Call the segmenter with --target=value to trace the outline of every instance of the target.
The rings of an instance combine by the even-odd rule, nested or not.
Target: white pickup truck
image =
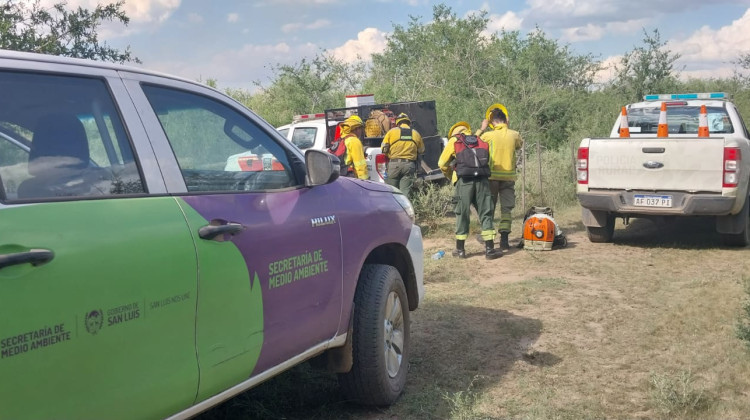
[[[412,127],[421,134],[425,147],[425,153],[421,154],[417,176],[426,181],[445,181],[444,176],[437,166],[437,161],[448,139],[439,136],[435,101],[414,101],[379,104],[371,103],[327,110],[323,113],[301,115],[295,116],[292,123],[277,128],[287,139],[301,149],[327,150],[335,139],[336,125],[350,115],[359,115],[365,122],[372,111],[385,111],[394,116],[402,112],[406,113],[412,119]],[[370,180],[383,183],[387,176],[386,169],[388,160],[380,148],[384,133],[371,137],[363,137],[362,141]]]
[[[577,196],[582,208],[582,219],[591,242],[611,242],[613,237],[615,217],[622,217],[627,221],[630,217],[651,218],[657,221],[676,216],[715,216],[717,230],[726,245],[743,247],[750,244],[748,185],[750,174],[750,136],[738,111],[725,93],[698,93],[690,94],[646,95],[643,101],[625,106],[629,134],[620,135],[622,116],[617,119],[608,138],[586,138],[581,141],[576,162],[577,182]],[[666,127],[662,127],[661,136],[657,136],[660,120],[662,103],[666,104]],[[698,136],[702,118],[707,128],[702,136]],[[700,116],[702,105],[706,110],[705,116]]]
[[[276,128],[283,136],[303,151],[309,149],[326,151],[328,149],[325,113],[320,113],[316,114],[308,114],[295,116],[293,122]],[[384,182],[386,159],[379,147],[367,147],[365,150],[365,156],[367,163],[369,179],[376,182]],[[336,127],[336,121],[329,121],[330,127]]]

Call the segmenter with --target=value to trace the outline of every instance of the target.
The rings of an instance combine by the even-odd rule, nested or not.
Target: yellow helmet
[[[454,133],[454,131],[467,131],[471,134],[471,128],[468,122],[463,121],[459,121],[452,126],[451,127],[448,132],[448,138],[449,138],[453,137]],[[462,127],[464,128],[464,130],[457,130]]]
[[[485,117],[490,124],[488,125],[492,128],[493,128],[492,121],[492,112],[497,109],[498,110],[502,111],[506,118],[506,121],[509,121],[509,115],[506,107],[500,103],[496,103],[487,108],[486,112]]]
[[[353,115],[349,117],[342,123],[350,127],[352,129],[359,127],[362,127],[364,124],[361,118],[357,115]]]
[[[407,114],[402,112],[397,116],[395,121],[396,125],[400,125],[403,122],[407,122],[405,123],[411,124],[411,120],[409,118]]]

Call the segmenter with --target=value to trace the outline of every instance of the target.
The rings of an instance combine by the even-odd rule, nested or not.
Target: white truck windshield
[[[700,106],[669,106],[667,109],[667,122],[670,134],[688,134],[697,135],[698,131]],[[651,108],[632,108],[628,110],[628,123],[631,133],[650,134],[656,134],[658,128],[660,112],[660,107],[655,107]],[[719,107],[707,107],[707,117],[709,132],[715,134],[735,133],[729,116],[725,108]]]

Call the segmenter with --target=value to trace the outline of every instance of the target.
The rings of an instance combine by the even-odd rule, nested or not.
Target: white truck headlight
[[[404,210],[410,218],[414,224],[415,221],[415,214],[414,209],[408,198],[404,195],[400,193],[394,193],[393,196],[395,199]]]

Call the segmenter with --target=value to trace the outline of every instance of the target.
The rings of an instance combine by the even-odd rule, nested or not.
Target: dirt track
[[[426,299],[412,317],[412,360],[406,392],[393,407],[380,409],[363,408],[340,400],[334,376],[300,367],[282,375],[208,414],[205,419],[236,418],[239,411],[244,418],[438,419],[455,418],[750,418],[750,355],[735,333],[742,302],[747,296],[742,287],[750,275],[750,249],[724,249],[710,219],[681,219],[664,226],[637,219],[625,228],[619,220],[613,244],[590,244],[579,220],[579,209],[574,208],[554,214],[568,238],[568,248],[547,252],[513,249],[501,259],[487,262],[482,255],[482,246],[475,240],[466,241],[471,258],[457,260],[449,257],[453,244],[450,218],[442,231],[425,239],[425,266]],[[440,248],[446,251],[446,257],[436,261],[429,257]],[[520,220],[516,220],[515,232],[520,232]]]

